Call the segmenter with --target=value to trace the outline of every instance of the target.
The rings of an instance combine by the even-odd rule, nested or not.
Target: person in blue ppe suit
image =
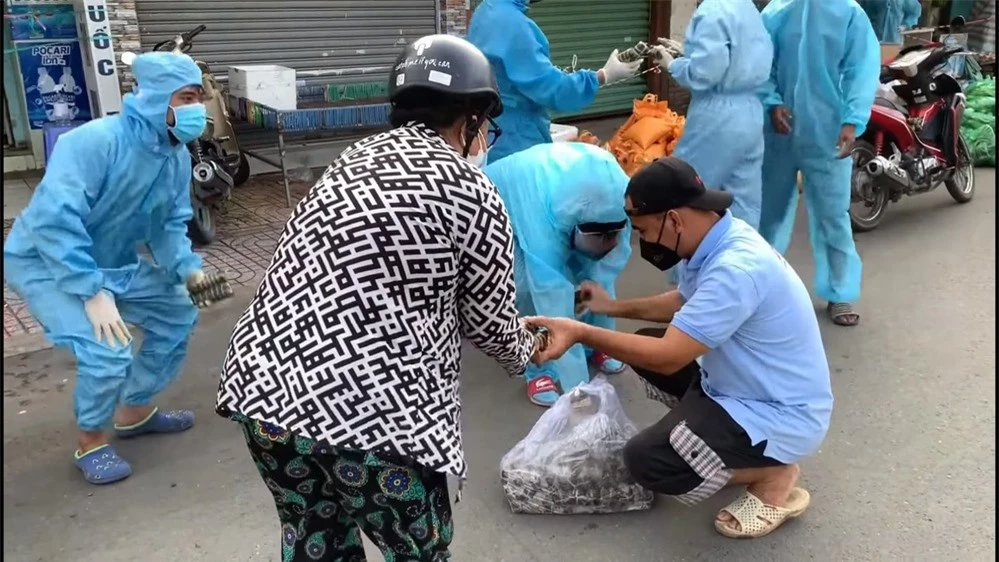
[[[918,24],[922,11],[922,6],[920,0],[860,0],[859,3],[867,14],[877,37],[880,42],[890,44],[899,44],[903,42],[902,32],[913,28]]]
[[[859,318],[852,305],[861,295],[862,262],[856,250],[849,218],[852,160],[848,156],[856,137],[864,133],[879,82],[881,49],[867,16],[854,0],[774,0],[762,12],[764,23],[774,41],[775,55],[771,80],[763,92],[763,102],[771,118],[766,130],[766,149],[763,168],[763,202],[759,232],[782,254],[789,248],[797,203],[797,173],[803,173],[803,188],[815,263],[815,292],[829,303],[827,310],[835,324],[857,325]]]
[[[187,237],[187,223],[192,216],[190,193],[191,160],[184,143],[199,137],[206,124],[206,110],[202,103],[201,72],[190,56],[170,53],[152,53],[136,56],[132,66],[138,86],[135,92],[124,97],[122,114],[94,120],[61,136],[30,203],[15,222],[4,247],[4,277],[9,286],[22,297],[52,343],[69,349],[76,357],[78,367],[73,408],[79,432],[75,460],[88,483],[107,484],[129,477],[132,467],[116,453],[103,429],[113,421],[118,437],[185,431],[194,424],[194,414],[186,410],[164,411],[152,406],[152,400],[179,375],[198,312],[185,288],[203,281],[202,262]],[[145,337],[134,360],[126,321],[141,328]],[[137,254],[137,245],[148,246],[156,265]]]
[[[684,160],[697,170],[706,184],[712,188],[732,193],[734,201],[731,210],[733,215],[758,229],[761,200],[761,172],[764,149],[763,140],[764,112],[757,93],[769,80],[773,57],[773,45],[753,0],[704,0],[696,10],[688,26],[682,46],[670,40],[654,47],[654,59],[683,87],[692,93],[684,130],[673,155]]]
[[[554,66],[551,61],[548,40],[536,23],[526,15],[531,0],[484,0],[474,12],[466,38],[487,56],[496,76],[504,109],[496,122],[504,133],[490,150],[490,161],[498,161],[513,153],[541,143],[551,143],[549,111],[560,112],[572,112],[582,110],[593,102],[600,86],[616,82],[634,75],[641,65],[641,61],[626,63],[618,60],[618,51],[614,50],[604,66],[599,71],[583,70],[567,73]]]
[[[612,154],[598,147],[581,143],[548,143],[535,146],[485,167],[484,171],[496,186],[509,213],[514,234],[515,277],[519,312],[523,315],[542,315],[556,317],[577,317],[592,325],[613,329],[615,321],[609,317],[576,310],[576,288],[595,282],[613,296],[615,281],[630,257],[630,227],[623,206],[625,190],[629,179]],[[560,359],[538,366],[531,365],[525,374],[529,400],[540,406],[551,406],[559,395],[589,380],[588,359],[606,374],[620,373],[625,367],[618,361],[576,346]]]

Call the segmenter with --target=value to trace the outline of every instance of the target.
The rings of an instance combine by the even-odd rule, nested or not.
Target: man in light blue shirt
[[[814,309],[806,288],[789,264],[748,224],[730,215],[730,193],[706,189],[694,169],[676,157],[656,161],[630,179],[624,207],[641,239],[641,256],[663,271],[683,261],[678,290],[642,299],[613,300],[596,284],[583,284],[582,297],[593,313],[671,324],[665,329],[643,329],[635,336],[585,325],[569,319],[529,318],[528,323],[549,328],[549,345],[535,360],[546,362],[577,342],[629,364],[645,380],[648,394],[672,407],[665,417],[633,438],[625,449],[625,459],[637,483],[691,505],[705,499],[727,485],[746,485],[746,492],[720,512],[714,526],[725,536],[744,538],[762,537],[805,511],[811,501],[808,492],[796,486],[800,473],[797,463],[817,450],[828,431],[833,401],[827,363]]]

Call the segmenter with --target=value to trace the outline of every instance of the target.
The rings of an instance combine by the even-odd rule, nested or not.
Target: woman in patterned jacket
[[[461,447],[459,388],[460,339],[464,336],[513,375],[522,375],[535,350],[535,339],[522,326],[516,313],[511,227],[502,199],[479,167],[498,130],[488,130],[501,107],[495,80],[486,57],[463,39],[442,35],[421,38],[406,48],[390,75],[393,129],[364,139],[342,152],[293,212],[255,297],[235,327],[226,356],[217,401],[217,412],[242,424],[252,457],[275,500],[282,528],[283,560],[365,561],[361,532],[378,544],[387,561],[446,561],[453,532],[446,475],[464,479],[467,470]]]

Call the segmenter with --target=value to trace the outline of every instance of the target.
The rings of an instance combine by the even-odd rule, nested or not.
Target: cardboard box
[[[934,28],[920,28],[906,31],[902,33],[903,40],[902,44],[891,44],[881,43],[881,57],[882,63],[886,62],[895,58],[901,50],[916,45],[924,45],[933,40]]]
[[[898,55],[902,48],[902,45],[894,44],[887,44],[881,43],[881,62],[884,63],[894,59]]]
[[[297,110],[296,70],[278,65],[247,65],[230,67],[228,73],[228,84],[230,95],[246,99],[279,110]]]
[[[902,32],[903,40],[902,48],[906,48],[915,45],[924,45],[933,40],[933,36],[935,32],[935,28],[917,28]]]

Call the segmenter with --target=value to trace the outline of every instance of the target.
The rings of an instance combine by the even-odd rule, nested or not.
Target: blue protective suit
[[[78,425],[84,431],[99,430],[109,423],[118,401],[130,406],[146,405],[179,374],[197,315],[183,284],[188,275],[201,268],[201,258],[192,251],[186,225],[192,214],[190,195],[191,160],[185,145],[174,144],[168,135],[166,117],[172,93],[188,85],[201,85],[201,72],[190,57],[166,53],[153,53],[137,56],[132,67],[139,85],[136,93],[125,95],[122,113],[90,122],[61,136],[28,206],[17,219],[4,245],[4,279],[25,301],[53,344],[71,349],[79,366],[73,405]],[[143,329],[143,342],[133,362],[131,349],[98,343],[84,309],[84,302],[103,289],[113,294],[122,319]],[[158,265],[137,256],[138,245],[147,245]]]
[[[613,296],[616,279],[630,258],[630,224],[621,232],[618,245],[600,260],[593,260],[569,247],[576,225],[592,222],[616,222],[628,220],[624,210],[624,194],[629,179],[612,155],[599,147],[581,143],[549,143],[532,147],[486,167],[484,171],[497,187],[510,216],[515,239],[515,274],[520,314],[574,318],[574,291],[579,282],[590,280],[599,283]],[[525,377],[530,380],[542,374],[549,374],[567,391],[588,380],[587,351],[577,344],[559,359],[545,365],[529,367]],[[608,316],[588,314],[582,319],[592,325],[614,329],[615,321]]]
[[[489,60],[496,76],[504,110],[497,123],[503,132],[489,152],[490,161],[495,162],[513,153],[541,143],[551,143],[549,111],[562,112],[579,111],[592,103],[599,87],[596,71],[584,70],[566,73],[552,65],[548,40],[535,22],[526,15],[529,0],[485,0],[474,12],[466,38],[484,53]]]
[[[705,0],[697,9],[685,32],[684,55],[670,65],[669,72],[678,83],[692,93],[685,129],[674,154],[694,166],[707,186],[733,193],[732,214],[758,229],[761,200],[761,170],[764,153],[763,136],[764,112],[757,93],[769,79],[773,57],[773,46],[757,9],[751,0]]]
[[[849,217],[852,159],[838,159],[836,146],[842,125],[854,124],[858,138],[864,133],[879,82],[880,66],[880,48],[867,16],[853,0],[773,0],[762,13],[764,22],[774,41],[775,53],[772,77],[762,96],[767,110],[782,105],[789,108],[793,118],[791,135],[776,134],[768,118],[766,128],[766,150],[763,169],[763,203],[759,232],[782,254],[789,248],[797,203],[797,174],[800,170],[804,178],[804,194],[815,261],[815,292],[824,299],[836,303],[852,303],[860,298],[862,264],[855,247]]]
[[[867,14],[877,37],[882,43],[899,44],[903,43],[900,26],[910,29],[915,27],[918,23],[922,12],[922,6],[920,0],[860,0],[859,3]]]

